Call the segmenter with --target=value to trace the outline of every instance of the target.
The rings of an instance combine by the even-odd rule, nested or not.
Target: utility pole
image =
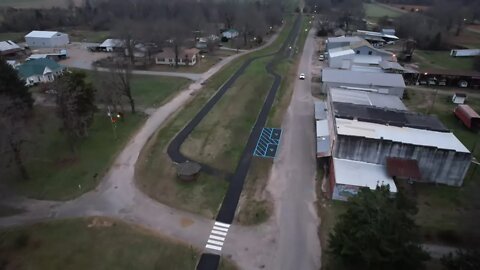
[[[117,138],[116,129],[116,120],[117,122],[116,116],[113,115],[111,111],[110,106],[106,107],[108,108],[108,112],[107,114],[111,121],[112,128],[114,140],[118,139]]]

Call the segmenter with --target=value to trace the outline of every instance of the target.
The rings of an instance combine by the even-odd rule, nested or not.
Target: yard
[[[248,55],[243,56],[229,64],[207,81],[202,90],[198,92],[189,104],[175,116],[161,129],[153,136],[147,145],[143,150],[137,163],[136,176],[137,184],[146,194],[155,199],[170,206],[201,214],[210,218],[215,216],[228,187],[228,183],[223,179],[206,175],[201,173],[199,179],[194,183],[182,183],[176,179],[176,174],[174,166],[166,153],[166,147],[175,134],[191,119],[219,88],[241,65],[247,59],[254,56],[269,54],[279,49],[286,37],[291,27],[284,27],[277,40],[270,46],[266,48]],[[259,71],[259,67],[253,68]]]
[[[0,1],[0,6],[2,6],[6,7],[6,6],[18,8],[49,8],[54,6],[63,7],[67,7],[69,0],[4,0]],[[74,0],[73,2],[77,4],[77,5],[83,2],[80,0]]]
[[[387,16],[391,18],[397,17],[401,15],[403,13],[402,12],[394,10],[393,8],[388,8],[376,3],[364,3],[364,7],[365,13],[366,18],[373,21],[377,21],[380,18]]]
[[[470,57],[454,57],[450,56],[450,51],[437,51],[415,50],[413,61],[418,63],[419,67],[423,69],[430,69],[428,68],[439,69],[464,70],[466,71],[473,70],[473,64],[474,60]]]
[[[454,44],[468,48],[473,49],[478,49],[480,46],[480,32],[478,32],[472,31],[468,29],[464,29],[457,37],[453,34],[449,37],[448,41],[453,44]]]
[[[480,198],[477,196],[480,191],[480,166],[472,164],[470,170],[467,174],[463,187],[456,187],[425,185],[417,184],[407,187],[407,192],[417,199],[419,210],[417,217],[417,221],[422,227],[426,241],[439,242],[455,245],[464,245],[468,246],[480,244],[480,234],[477,229],[480,224]],[[409,90],[409,99],[405,103],[410,109],[424,113],[431,109],[432,113],[438,116],[441,121],[459,138],[466,147],[472,151],[476,145],[475,158],[480,159],[480,136],[464,127],[462,123],[453,115],[454,104],[447,100],[450,96],[438,94],[433,107],[434,93],[420,92]],[[468,102],[476,111],[480,111],[480,99],[469,97]]]
[[[42,270],[67,269],[71,270],[82,269],[114,269],[119,270],[126,269],[194,269],[201,252],[189,246],[158,235],[146,229],[108,218],[93,217],[89,218],[62,220],[0,230],[0,260],[2,269],[33,269]],[[222,259],[220,269],[228,270],[237,269],[232,263]]]
[[[154,64],[149,67],[148,70],[158,71],[175,72],[198,73],[202,73],[207,71],[213,66],[219,62],[223,59],[229,56],[236,54],[236,52],[227,50],[217,49],[216,51],[209,53],[204,54],[204,57],[200,56],[197,60],[198,62],[193,66],[180,66],[177,68],[166,65],[158,65]]]

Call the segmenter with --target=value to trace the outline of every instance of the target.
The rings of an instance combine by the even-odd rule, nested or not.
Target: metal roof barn
[[[330,88],[330,97],[331,101],[336,102],[348,103],[361,105],[365,105],[382,108],[387,108],[399,110],[408,110],[398,96],[382,94],[369,92],[365,91],[355,91],[339,88]]]

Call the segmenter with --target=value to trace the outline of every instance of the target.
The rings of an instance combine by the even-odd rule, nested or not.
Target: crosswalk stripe
[[[219,246],[223,246],[223,242],[212,240],[209,239],[207,242],[211,244],[218,245]]]
[[[208,244],[204,247],[215,250],[220,251],[222,250],[222,247],[220,247],[213,245]]]
[[[213,230],[217,230],[221,231],[228,232],[228,230],[230,229],[217,226],[215,226],[214,225]]]
[[[209,238],[222,241],[225,241],[225,238],[223,237],[216,236],[212,234],[209,236]]]
[[[227,234],[227,233],[220,231],[212,230],[211,233],[214,234],[224,236],[228,235]]]
[[[215,224],[217,226],[219,226],[229,228],[230,226],[230,224],[228,224],[216,221]]]

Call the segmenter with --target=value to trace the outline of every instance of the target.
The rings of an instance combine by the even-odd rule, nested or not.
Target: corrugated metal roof
[[[425,115],[404,110],[402,111],[393,110],[388,108],[383,108],[373,107],[369,105],[362,105],[347,103],[334,102],[333,105],[335,116],[340,118],[357,119],[360,121],[398,126],[402,126],[420,129],[424,129],[442,132],[449,132],[449,128],[448,130],[439,119],[434,116]]]
[[[361,37],[355,36],[342,36],[340,37],[333,37],[327,38],[327,43],[341,43],[348,42],[350,43],[359,42],[363,40]]]
[[[480,115],[475,111],[468,105],[464,104],[460,105],[458,105],[458,109],[459,107],[470,119],[475,118],[480,118]]]
[[[387,73],[363,72],[326,68],[322,70],[322,81],[327,82],[351,84],[367,85],[372,86],[397,87],[405,88],[405,83],[401,74]]]
[[[333,161],[334,166],[335,182],[339,184],[371,188],[369,189],[374,190],[378,187],[376,186],[389,185],[390,192],[397,193],[397,188],[392,178],[387,173],[386,168],[382,165],[350,160],[334,158]]]
[[[363,30],[357,30],[356,34],[357,33],[361,35],[366,35],[380,37],[392,39],[400,39],[397,36],[389,34],[378,32],[369,31]]]
[[[106,39],[104,42],[99,45],[99,47],[122,47],[124,45],[124,41],[123,41],[119,39]]]
[[[326,120],[317,120],[316,123],[316,137],[330,136],[329,135],[329,133],[328,120],[324,119]]]
[[[382,60],[384,61],[379,62],[380,67],[382,67],[382,69],[390,69],[404,71],[405,69],[397,62]]]
[[[316,147],[317,157],[326,157],[331,156],[330,145],[330,136],[323,136],[321,137],[317,137],[316,140]]]
[[[50,38],[58,34],[64,34],[56,31],[38,31],[34,30],[36,31],[32,31],[24,37],[29,37],[46,38]]]
[[[315,111],[315,119],[318,120],[322,120],[327,118],[327,108],[325,102],[321,101],[316,101],[315,103],[314,101]]]
[[[362,137],[381,140],[386,140],[415,145],[440,148],[438,149],[452,150],[465,153],[471,153],[451,132],[441,132],[405,127],[399,127],[360,121],[347,119],[335,118],[337,130],[337,134],[341,135],[350,136]]]
[[[476,56],[480,55],[480,49],[466,49],[462,50],[458,49],[454,49],[453,51],[452,49],[450,55],[456,57],[467,57]]]
[[[0,53],[1,51],[16,50],[21,50],[21,47],[17,45],[17,44],[10,40],[6,40],[8,41],[1,41],[0,44]]]
[[[341,56],[349,55],[353,55],[356,53],[351,49],[345,49],[341,50],[329,50],[328,54],[329,58],[333,58]]]
[[[355,57],[353,59],[353,63],[360,64],[374,64],[378,65],[382,60],[382,57],[380,56],[368,55],[355,55]]]
[[[339,102],[348,103],[378,107],[383,108],[387,108],[399,110],[407,110],[407,109],[399,97],[391,95],[374,93],[365,91],[361,91],[349,90],[338,88],[330,88],[330,97],[333,102]]]
[[[31,76],[38,75],[43,75],[44,72],[47,67],[54,72],[55,72],[64,68],[63,67],[54,61],[50,59],[46,58],[42,58],[40,59],[30,60],[26,62],[18,67],[18,71],[20,75],[21,78],[25,79]]]

